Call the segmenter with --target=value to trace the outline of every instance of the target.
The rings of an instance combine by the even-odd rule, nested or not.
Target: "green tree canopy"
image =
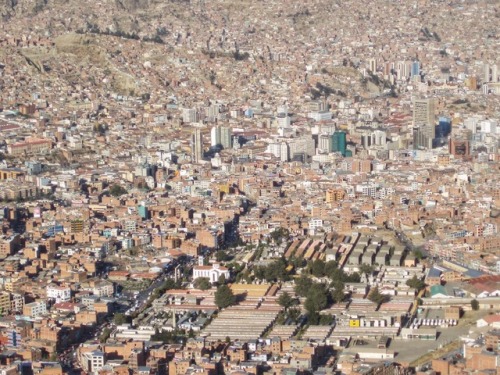
[[[333,275],[336,271],[338,269],[338,265],[336,261],[332,260],[327,262],[326,262],[324,266],[324,274],[328,276]]]
[[[274,242],[278,243],[276,244],[281,244],[283,240],[284,239],[288,239],[290,233],[288,229],[280,227],[280,228],[275,229],[270,235]]]
[[[226,278],[224,274],[221,274],[218,279],[217,283],[219,284],[217,285],[221,285],[226,283]]]
[[[286,270],[287,264],[284,259],[281,258],[274,261],[266,266],[261,266],[255,267],[254,272],[255,277],[262,280],[266,280],[267,282],[280,281],[286,281],[290,278]]]
[[[480,306],[478,301],[476,299],[472,299],[474,300],[471,300],[471,306],[472,310],[476,311],[479,310]]]
[[[280,295],[277,302],[278,302],[278,304],[286,309],[296,304],[297,301],[287,292],[284,292],[284,293]]]
[[[228,307],[234,304],[236,299],[232,291],[227,285],[223,284],[218,287],[216,292],[215,293],[215,302],[218,307],[220,309]]]
[[[417,277],[415,274],[412,278],[406,281],[406,285],[417,290],[420,290],[424,288],[425,286],[425,282]]]
[[[295,292],[298,296],[305,297],[307,296],[313,285],[313,282],[310,277],[307,276],[303,274],[299,278],[295,279]]]
[[[328,305],[329,299],[329,292],[327,287],[323,284],[315,284],[308,293],[306,300],[304,304],[305,309],[310,313],[317,313],[322,310]]]
[[[116,313],[114,316],[114,323],[117,325],[121,325],[127,323],[127,318],[124,314],[120,313]]]
[[[345,292],[344,290],[345,286],[343,282],[341,281],[334,281],[330,286],[334,288],[333,292],[331,294],[333,299],[335,303],[339,303],[343,301],[345,297]]]
[[[197,277],[193,283],[193,286],[198,289],[203,290],[207,290],[211,288],[211,284],[208,278],[206,277],[199,277],[198,279]]]
[[[110,187],[109,192],[112,196],[117,197],[128,193],[128,191],[120,185],[116,184],[115,184]]]
[[[219,250],[218,252],[217,250],[215,257],[216,255],[216,261],[219,262],[229,261],[231,258],[232,257],[223,250]]]
[[[112,332],[113,331],[109,328],[104,328],[101,335],[100,334],[99,339],[100,343],[105,343],[110,336]]]
[[[386,302],[390,299],[389,298],[387,295],[381,294],[377,286],[370,291],[370,292],[368,296],[368,299],[373,302],[377,304],[381,304]]]
[[[369,264],[362,264],[360,267],[360,272],[363,274],[370,275],[372,274],[374,270],[374,266]]]
[[[313,261],[311,267],[312,274],[316,277],[321,277],[325,276],[325,262],[319,259],[317,259]]]

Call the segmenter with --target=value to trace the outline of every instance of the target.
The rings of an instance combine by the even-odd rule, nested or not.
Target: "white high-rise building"
[[[487,63],[483,65],[483,82],[486,83],[490,82],[490,67]]]
[[[377,70],[377,62],[375,58],[370,58],[372,59],[368,59],[367,64],[367,68],[373,73],[375,73]]]
[[[278,127],[282,128],[286,128],[290,127],[291,123],[291,119],[290,118],[287,114],[281,113],[276,117],[276,119]]]
[[[201,131],[200,129],[195,129],[192,135],[191,143],[192,155],[192,162],[197,163],[201,161],[203,157],[203,149]]]
[[[498,82],[498,68],[496,64],[495,64],[491,66],[491,82],[496,83]]]
[[[221,144],[221,133],[220,126],[213,126],[211,130],[211,146],[213,147],[218,145]]]
[[[318,139],[318,151],[323,152],[330,152],[331,148],[332,137],[328,135],[324,134],[321,134]]]
[[[414,132],[413,137],[413,144],[415,149],[422,148],[432,149],[432,141],[435,136],[435,108],[434,101],[431,97],[427,99],[414,99],[413,116],[413,128]]]
[[[232,147],[232,129],[229,127],[221,127],[220,134],[220,142],[224,149],[227,149]]]
[[[277,142],[271,143],[268,145],[267,152],[271,153],[272,154],[276,157],[285,162],[289,160],[289,155],[288,146],[286,142],[282,141],[283,142]]]
[[[294,139],[289,142],[289,154],[292,159],[296,156],[302,154],[306,156],[313,156],[315,153],[315,146],[314,139],[309,136],[302,136]]]
[[[220,105],[218,104],[213,104],[208,107],[207,112],[208,117],[214,119],[218,117],[220,112]]]
[[[198,122],[198,117],[197,110],[193,108],[184,108],[182,112],[182,116],[183,122],[188,123]]]
[[[280,143],[274,142],[276,143],[269,143],[268,148],[267,146],[267,151],[276,157],[278,157],[278,159],[281,155],[281,147]]]
[[[289,160],[289,148],[287,143],[286,142],[282,142],[280,146],[280,160],[284,162],[285,162]]]
[[[232,129],[228,127],[214,126],[211,130],[211,145],[212,147],[220,145],[225,149],[233,147],[232,146]]]
[[[385,132],[380,130],[375,130],[373,133],[372,139],[373,141],[372,143],[376,145],[386,146],[386,138],[387,137]]]

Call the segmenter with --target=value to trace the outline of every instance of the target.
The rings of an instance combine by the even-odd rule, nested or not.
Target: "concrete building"
[[[201,265],[193,266],[193,278],[194,280],[201,277],[205,277],[209,279],[210,282],[216,282],[223,274],[226,279],[228,279],[230,275],[228,268],[224,267],[217,263],[207,266]]]
[[[195,129],[192,135],[191,141],[192,159],[194,163],[199,163],[203,158],[203,148],[201,130],[199,129]]]
[[[413,143],[414,149],[419,149],[421,148],[432,149],[432,141],[435,136],[435,108],[434,99],[429,98],[427,99],[414,99],[413,104]]]

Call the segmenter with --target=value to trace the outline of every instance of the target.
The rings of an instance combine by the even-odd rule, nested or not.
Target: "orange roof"
[[[109,271],[109,276],[128,276],[131,274],[127,271],[111,271],[110,273]]]
[[[57,303],[53,305],[54,307],[55,308],[59,310],[74,310],[74,308],[76,305],[76,304],[69,302],[60,302],[62,303]]]
[[[495,322],[500,322],[500,314],[495,314],[497,315],[488,315],[483,318],[483,320],[487,322],[488,324],[497,323]]]

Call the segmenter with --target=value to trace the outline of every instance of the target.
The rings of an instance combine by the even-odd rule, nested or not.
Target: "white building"
[[[307,117],[312,119],[316,121],[328,121],[332,119],[332,113],[328,111],[320,111],[316,112],[309,112],[307,116]]]
[[[46,302],[44,301],[39,301],[37,302],[33,302],[25,305],[23,309],[23,315],[25,315],[29,316],[33,318],[38,316],[42,316],[46,314],[47,313],[47,309]]]
[[[91,374],[97,374],[101,370],[105,363],[105,354],[99,350],[88,352],[83,353],[81,363],[82,366],[85,371]]]
[[[225,149],[231,148],[232,146],[232,129],[228,127],[214,126],[211,130],[211,145],[212,147],[220,145]]]
[[[68,287],[53,285],[48,285],[47,288],[47,298],[55,300],[56,303],[58,303],[70,301],[71,297],[71,289]]]
[[[217,282],[220,276],[224,275],[227,280],[230,276],[229,271],[226,267],[221,266],[217,263],[207,266],[199,265],[193,267],[193,279],[198,279],[196,278],[204,277],[208,278],[210,282]]]
[[[92,290],[94,295],[101,297],[109,297],[113,295],[114,291],[114,287],[113,283],[106,281],[102,281],[95,283],[95,284]]]
[[[309,226],[309,230],[314,231],[318,228],[322,228],[323,226],[323,219],[313,218],[309,221],[308,228]]]
[[[196,109],[192,108],[184,108],[182,112],[182,116],[183,122],[187,123],[191,123],[199,121],[198,120],[198,114]]]

